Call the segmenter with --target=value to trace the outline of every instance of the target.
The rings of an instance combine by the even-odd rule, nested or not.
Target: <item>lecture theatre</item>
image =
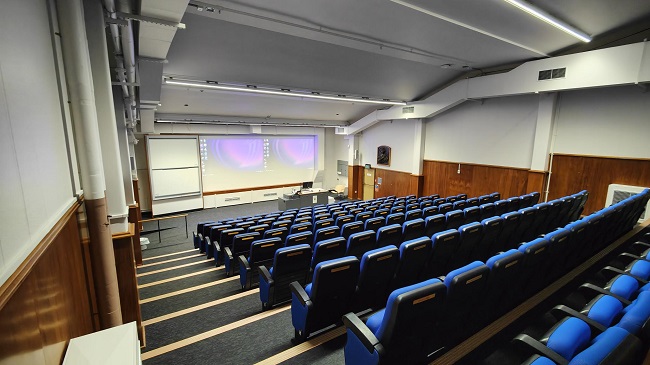
[[[303,364],[650,365],[650,1],[633,0],[352,0],[1,0],[0,5],[0,365],[117,364]]]

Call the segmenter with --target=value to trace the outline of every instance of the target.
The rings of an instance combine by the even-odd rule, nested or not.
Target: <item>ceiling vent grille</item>
[[[336,127],[335,130],[335,134],[340,135],[347,135],[347,127]]]
[[[412,107],[403,107],[402,110],[402,114],[405,114],[414,113],[414,106],[410,106]]]
[[[630,197],[631,196],[639,193],[646,189],[645,187],[633,186],[617,184],[609,184],[608,189],[605,206],[609,206]],[[650,218],[650,200],[644,210],[639,220],[641,222],[649,218]]]
[[[559,68],[557,69],[552,69],[539,71],[538,75],[538,79],[539,81],[563,78],[566,76],[566,68]]]

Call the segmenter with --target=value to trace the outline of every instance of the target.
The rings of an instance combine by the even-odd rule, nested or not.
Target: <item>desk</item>
[[[135,322],[129,323],[93,333],[83,336],[71,339],[63,361],[63,365],[141,365],[140,346],[137,335]]]
[[[296,209],[322,204],[324,205],[328,203],[328,198],[331,193],[327,190],[313,188],[315,189],[305,189],[301,191],[299,195],[285,195],[282,197],[278,198],[278,206],[279,210]]]

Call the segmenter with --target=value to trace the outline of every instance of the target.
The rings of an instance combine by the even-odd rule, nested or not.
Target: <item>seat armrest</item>
[[[600,271],[604,276],[610,278],[616,276],[617,274],[621,274],[630,276],[634,278],[642,285],[639,286],[642,286],[648,283],[648,281],[644,279],[627,272],[618,268],[610,266],[607,266],[600,270]]]
[[[533,354],[538,354],[547,357],[558,365],[568,365],[568,361],[560,355],[543,344],[528,335],[522,334],[515,337],[511,342],[519,349],[526,353],[527,357]]]
[[[200,241],[203,241],[203,237],[202,233],[197,233],[197,237],[198,237]]]
[[[615,259],[618,261],[620,261],[627,265],[633,261],[641,259],[642,258],[637,255],[625,252],[623,253],[622,253]]]
[[[258,267],[259,275],[260,273],[260,279],[262,279],[269,284],[273,284],[274,280],[272,278],[270,273],[267,268],[263,265],[262,265]]]
[[[248,261],[244,255],[240,255],[239,257],[238,255],[238,259],[240,267],[240,271],[246,270],[244,271],[250,271],[251,269],[250,265]]]
[[[346,313],[342,318],[344,324],[346,328],[352,332],[360,341],[368,351],[371,355],[376,349],[379,352],[383,352],[383,348],[374,334],[354,313]]]
[[[289,287],[291,291],[291,292],[300,302],[303,307],[309,307],[313,304],[312,303],[308,295],[305,291],[303,287],[296,281],[289,283]]]
[[[603,332],[607,329],[605,326],[588,317],[588,316],[573,309],[567,306],[563,305],[559,305],[551,309],[551,313],[558,321],[563,318],[569,316],[577,318],[583,321],[588,324],[593,334],[598,334]]]
[[[224,250],[224,258],[226,257],[231,261],[235,260],[234,259],[233,255],[229,247],[225,247]]]
[[[631,301],[616,294],[615,294],[596,285],[588,283],[585,283],[580,286],[578,290],[581,292],[586,293],[591,292],[595,292],[598,294],[602,294],[609,295],[615,298],[621,302],[625,306],[631,304]]]

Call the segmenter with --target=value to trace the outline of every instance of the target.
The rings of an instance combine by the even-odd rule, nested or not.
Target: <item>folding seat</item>
[[[497,240],[498,245],[497,250],[502,251],[507,250],[511,248],[517,248],[520,242],[515,242],[514,236],[514,232],[517,228],[519,224],[521,217],[521,213],[517,211],[506,213],[501,216],[503,220],[502,229]]]
[[[432,242],[430,238],[426,237],[422,237],[406,241],[399,246],[400,259],[397,267],[392,285],[395,289],[411,285],[419,281],[430,254],[432,247]]]
[[[430,207],[423,208],[422,211],[422,218],[424,218],[438,214],[438,207],[436,206],[428,206]]]
[[[216,223],[216,221],[205,221],[197,223],[197,227],[195,232],[193,232],[193,238],[194,248],[200,248],[200,245],[203,240],[202,232],[203,230],[203,226],[206,224]]]
[[[456,195],[457,200],[467,200],[468,197],[467,194],[461,193],[463,194],[460,194]]]
[[[275,253],[275,251],[283,246],[282,240],[276,237],[276,238],[254,240],[250,247],[248,258],[242,255],[238,256],[240,278],[240,282],[242,289],[250,289],[252,285],[259,283],[259,275],[258,268],[263,265],[269,267],[272,263]]]
[[[404,223],[405,219],[405,217],[404,213],[392,213],[386,216],[385,225],[398,224],[400,225]]]
[[[340,227],[341,228],[344,224],[352,222],[354,222],[354,216],[352,215],[343,215],[345,216],[341,216],[337,217],[335,221],[336,225]]]
[[[221,254],[221,246],[216,247],[218,246],[214,244],[218,243],[222,231],[233,228],[229,225],[219,224],[221,225],[211,225],[209,230],[209,234],[204,238],[207,247],[206,248],[207,258],[214,258],[216,264],[224,259],[220,256]]]
[[[466,224],[476,222],[480,222],[481,218],[481,212],[480,208],[476,206],[472,206],[472,207],[465,208],[463,211],[464,217],[464,224]]]
[[[576,203],[573,210],[571,211],[570,212],[570,221],[574,221],[578,219],[582,213],[589,194],[586,190],[584,190],[580,192],[573,195],[576,199]]]
[[[340,205],[330,205],[327,209],[327,211],[331,213],[335,211],[339,211],[343,209]],[[316,209],[313,210],[316,211]]]
[[[288,234],[288,230],[287,227],[279,227],[281,228],[277,228],[266,230],[263,235],[263,238],[271,238],[276,237],[280,238],[283,242],[285,241]]]
[[[447,212],[445,215],[446,224],[445,225],[446,229],[456,229],[461,226],[464,222],[464,215],[463,211],[459,210],[452,210],[454,211]]]
[[[392,203],[388,202],[384,203],[380,205],[380,209],[385,209],[390,210],[391,206],[392,208]]]
[[[561,204],[560,212],[558,214],[560,218],[558,225],[559,227],[563,227],[570,223],[569,218],[569,213],[572,207],[575,202],[576,198],[572,196],[567,196],[560,199],[562,203]]]
[[[355,315],[351,313],[345,314],[343,318],[347,333],[347,338],[344,353],[346,364],[412,364],[424,362],[428,353],[426,343],[435,342],[434,337],[445,335],[437,331],[432,331],[436,326],[445,304],[446,286],[436,278],[392,291],[387,301],[385,309],[381,310],[369,317],[365,324]]]
[[[351,234],[356,233],[363,231],[363,226],[364,226],[363,222],[352,222],[348,223],[345,223],[341,228],[340,235],[345,238],[349,238]]]
[[[291,225],[289,229],[289,234],[291,234],[303,232],[307,231],[311,232],[313,229],[312,225],[309,221],[304,223],[300,223]]]
[[[438,210],[439,214],[445,214],[453,210],[453,204],[447,203],[443,203],[438,206]]]
[[[295,219],[307,217],[311,218],[313,216],[313,212],[311,209],[307,208],[305,210],[301,209],[296,215]]]
[[[257,232],[261,234],[259,235],[263,235],[266,230],[269,229],[269,225],[267,224],[256,224],[258,225],[249,226],[247,230],[245,231],[250,232]]]
[[[524,254],[516,249],[512,249],[492,256],[486,262],[486,266],[491,270],[486,285],[486,291],[484,305],[482,312],[490,315],[482,323],[488,323],[506,313],[518,303],[516,294],[520,289],[521,282],[520,279]]]
[[[355,217],[355,221],[359,221],[364,222],[368,219],[372,217],[373,217],[372,213],[368,211],[362,211],[364,212],[357,213]]]
[[[489,203],[493,203],[490,195],[482,195],[478,197],[479,202],[479,206],[485,204]]]
[[[537,213],[537,209],[533,207],[529,207],[518,210],[521,214],[517,228],[513,233],[511,237],[511,241],[515,241],[515,244],[531,241],[535,236],[535,232],[531,232],[531,227],[535,219]]]
[[[406,210],[405,206],[401,205],[396,205],[398,206],[393,206],[390,210],[390,214],[400,213],[404,213]]]
[[[412,219],[422,218],[422,212],[419,208],[417,209],[408,210],[405,215],[405,221],[414,220]]]
[[[315,233],[318,229],[322,228],[335,226],[335,222],[332,218],[329,218],[325,219],[315,220],[314,223],[313,228]]]
[[[398,224],[393,224],[384,226],[378,229],[376,235],[376,247],[380,248],[385,246],[392,245],[396,247],[400,245],[402,237],[402,227]]]
[[[526,298],[535,293],[547,284],[549,278],[545,275],[549,262],[548,248],[549,242],[543,238],[539,238],[521,245],[518,250],[524,254],[522,265],[522,289],[521,294]]]
[[[470,262],[469,260],[476,246],[480,243],[483,233],[483,227],[481,223],[477,222],[467,224],[463,225],[458,228],[460,239],[458,246],[455,253],[451,258],[449,262],[449,268],[457,268]]]
[[[281,213],[279,212],[272,212],[274,213],[270,213],[264,216],[264,218],[271,218],[275,219],[281,215]]]
[[[479,206],[480,212],[480,221],[489,218],[496,216],[496,209],[494,203],[484,203],[486,204],[482,204]]]
[[[259,267],[260,279],[260,299],[262,303],[262,309],[266,310],[277,304],[285,302],[291,299],[289,284],[295,281],[300,285],[305,285],[309,272],[310,264],[312,256],[312,248],[308,245],[300,245],[281,248],[275,251],[272,268],[268,269],[263,265]]]
[[[540,193],[538,192],[530,192],[532,193],[527,194],[531,196],[531,201],[530,206],[533,206],[539,203],[540,199]]]
[[[349,311],[350,302],[354,294],[359,274],[359,261],[356,257],[347,257],[321,262],[314,269],[312,282],[304,288],[297,282],[291,282],[290,287],[292,296],[291,313],[295,334],[295,342],[301,342],[307,339],[310,333],[323,329],[331,325],[339,323],[343,315]]]
[[[500,193],[496,192],[492,192],[494,193],[489,194],[491,198],[493,203],[501,199]]]
[[[336,218],[337,218],[341,216],[345,216],[347,215],[345,211],[334,211],[331,213],[331,217],[335,222]]]
[[[391,213],[389,209],[380,208],[380,209],[375,210],[373,214],[374,217],[384,217]]]
[[[509,207],[510,211],[515,211],[521,209],[521,199],[522,198],[514,196],[506,200],[509,202]]]
[[[484,301],[487,280],[489,273],[489,268],[480,261],[476,261],[469,264],[451,271],[444,277],[444,283],[447,287],[446,309],[443,315],[443,321],[441,329],[444,334],[447,346],[452,346],[465,337],[470,334],[479,326],[480,320],[484,313],[479,310],[473,310]]]
[[[224,247],[224,257],[225,271],[227,276],[231,276],[235,274],[239,268],[237,260],[240,255],[247,257],[250,252],[250,248],[253,242],[261,238],[261,235],[257,232],[252,232],[248,233],[240,233],[234,236],[230,245]]]
[[[357,204],[357,207],[365,210],[370,204],[369,202],[361,202]]]
[[[266,224],[270,226],[269,227],[275,222],[275,218],[261,218],[263,219],[259,219],[257,222],[258,225],[262,224]]]
[[[549,207],[547,219],[543,222],[543,232],[541,233],[546,233],[551,231],[559,226],[560,220],[560,212],[562,208],[562,202],[558,200],[552,200],[547,203]]]
[[[537,213],[530,227],[531,234],[535,236],[549,232],[546,228],[545,222],[548,218],[549,210],[549,203],[540,203],[532,207],[537,209]]]
[[[357,214],[363,212],[364,210],[360,208],[354,208],[349,210],[348,211],[348,215],[350,215],[354,217]]]
[[[497,241],[499,235],[503,226],[503,218],[496,216],[494,217],[488,218],[481,221],[482,233],[480,241],[476,243],[473,251],[470,256],[470,261],[483,261],[501,251],[501,245]]]
[[[342,237],[335,237],[328,239],[319,241],[314,245],[314,249],[313,254],[311,261],[311,270],[313,270],[318,263],[325,261],[343,257],[345,254],[347,247],[347,241]]]
[[[402,225],[402,235],[401,242],[411,240],[416,238],[425,237],[425,223],[423,219],[419,218],[407,221]]]
[[[201,239],[199,249],[201,254],[202,253],[206,253],[208,248],[207,249],[207,244],[206,237],[209,237],[209,235],[211,227],[221,225],[223,224],[218,222],[214,222],[212,223],[208,223],[203,225],[202,230],[200,234]]]
[[[440,195],[438,194],[431,194],[433,195],[429,195],[428,198],[429,199],[433,201],[433,200],[441,198],[440,197]]]
[[[446,220],[444,215],[440,214],[435,215],[431,216],[425,218],[425,236],[430,237],[436,233],[441,232],[445,230]]]
[[[219,240],[212,243],[214,247],[214,252],[215,256],[216,266],[220,266],[221,262],[225,261],[225,248],[232,246],[233,237],[241,233],[245,233],[242,228],[228,228],[220,231]]]
[[[431,237],[432,241],[432,249],[420,279],[424,280],[440,276],[446,274],[449,270],[448,264],[451,258],[455,253],[459,245],[460,237],[458,230],[454,229],[444,231],[435,234]]]
[[[442,198],[437,198],[432,200],[434,206],[438,206],[442,204],[446,203],[446,199]]]
[[[254,221],[244,221],[246,222],[237,223],[235,226],[235,228],[242,228],[246,231],[248,228],[249,227],[254,225],[257,223]]]
[[[243,222],[243,220],[241,219],[230,219],[232,220],[228,220],[223,223],[228,224],[229,224],[234,226],[235,224]]]
[[[533,197],[532,196],[528,194],[525,194],[520,196],[519,207],[519,209],[522,209],[530,207],[533,205],[532,202]]]
[[[278,217],[276,221],[287,221],[291,222],[288,224],[292,224],[295,217],[293,214],[285,214],[287,213],[283,214],[279,217]]]
[[[314,236],[311,230],[308,230],[300,232],[287,235],[284,246],[287,247],[303,244],[313,245]]]
[[[407,205],[406,206],[406,210],[407,212],[414,209],[419,209],[419,204],[415,203],[411,203]]]
[[[337,237],[341,236],[340,235],[340,229],[336,226],[331,226],[329,227],[325,227],[320,229],[315,232],[314,237],[313,243],[314,245],[319,242],[325,240]]]
[[[375,248],[376,244],[376,233],[373,231],[365,231],[361,232],[353,233],[348,237],[347,243],[346,256],[354,256],[360,259],[363,254],[371,249]]]
[[[572,232],[573,239],[574,253],[576,256],[575,260],[578,262],[582,262],[587,258],[591,256],[591,254],[589,250],[585,248],[586,243],[585,239],[586,235],[586,231],[588,226],[587,222],[580,220],[568,224],[566,227],[568,229]]]
[[[326,219],[331,218],[331,215],[328,213],[326,212],[322,212],[324,213],[315,214],[313,217],[313,221],[316,222],[316,221]]]
[[[398,264],[400,260],[400,252],[396,247],[390,246],[370,250],[363,254],[360,263],[360,272],[356,290],[351,308],[352,312],[357,313],[364,310],[383,308],[386,304],[391,284]]]
[[[550,359],[557,364],[568,364],[571,359],[588,346],[591,339],[591,331],[587,323],[577,318],[571,317],[565,317],[557,323],[542,336],[540,340],[535,339],[527,334],[520,334],[513,339],[513,344],[519,348],[522,353],[527,350],[530,352],[536,352]]]
[[[574,251],[573,239],[572,232],[568,229],[564,228],[560,228],[543,236],[549,243],[549,255],[553,256],[551,268],[548,273],[549,276],[553,278],[557,278],[580,263],[576,259],[577,255]]]
[[[366,209],[366,211],[373,213],[373,217],[374,215],[374,211],[378,209],[379,209],[379,205],[370,205],[364,209]]]
[[[626,274],[638,279],[645,281],[650,280],[650,261],[638,257],[627,253],[621,254],[607,266],[602,270],[618,274]]]
[[[508,201],[506,200],[499,200],[493,203],[495,207],[495,214],[496,216],[500,216],[506,213],[510,212],[510,205]]]
[[[273,229],[278,228],[287,227],[287,229],[292,225],[292,221],[288,220],[278,220],[274,222],[273,222],[271,226]]]
[[[419,207],[420,209],[424,209],[428,207],[432,207],[433,205],[432,201],[430,200],[424,200],[419,203]]]
[[[311,224],[312,223],[312,219],[311,215],[307,216],[301,217],[296,217],[294,220],[294,225],[302,223],[307,223]]]
[[[644,345],[637,337],[618,327],[613,327],[606,330],[592,341],[589,347],[579,353],[571,360],[570,365],[607,365],[630,364],[637,364],[643,362],[644,352]]]
[[[445,202],[453,205],[453,203],[459,200],[461,200],[456,196],[450,196],[446,198],[445,197]],[[465,199],[461,199],[463,200]]]
[[[407,200],[415,200],[417,199],[416,195],[412,194],[408,195],[406,195],[405,198]]]
[[[469,207],[477,207],[480,205],[479,202],[479,198],[474,197],[472,198],[468,198],[466,201],[466,208]]]
[[[377,231],[379,228],[383,227],[385,222],[383,218],[379,217],[373,217],[375,218],[370,218],[365,221],[364,226],[364,230],[372,230]]]
[[[453,210],[462,210],[466,208],[467,206],[467,202],[464,200],[459,200],[457,201],[456,201],[452,204]]]

